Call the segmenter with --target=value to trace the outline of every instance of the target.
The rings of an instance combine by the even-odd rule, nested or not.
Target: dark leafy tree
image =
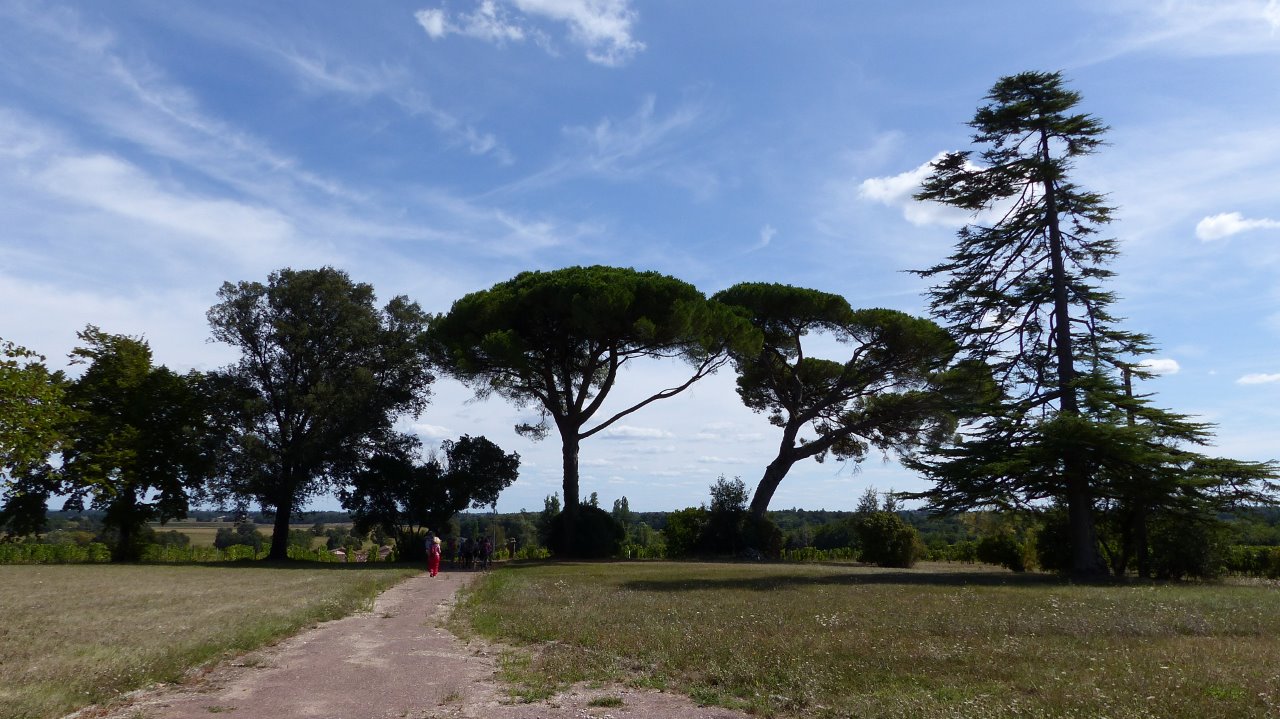
[[[371,285],[352,282],[345,272],[328,267],[316,270],[281,270],[271,274],[266,284],[256,282],[224,283],[218,294],[221,301],[207,312],[214,339],[241,349],[241,359],[220,373],[236,424],[236,444],[230,451],[223,494],[254,500],[276,511],[269,558],[286,559],[289,521],[310,495],[344,486],[369,458],[407,441],[392,429],[399,416],[415,416],[426,406],[433,377],[428,368],[425,333],[427,317],[417,304],[400,295],[378,309]]]
[[[50,372],[45,366],[43,357],[27,349],[0,339],[0,531],[6,536],[20,536],[38,533],[44,530],[48,498],[56,491],[56,478],[49,461],[60,445],[68,411],[64,400],[65,381],[60,372]]]
[[[73,362],[88,363],[84,374],[67,388],[67,399],[72,411],[68,424],[61,471],[62,490],[69,494],[69,505],[83,506],[86,500],[93,508],[104,510],[103,524],[115,538],[112,557],[117,560],[136,559],[141,548],[137,540],[146,523],[186,517],[192,496],[200,494],[216,469],[215,454],[216,439],[209,418],[201,374],[180,375],[163,366],[153,367],[150,346],[140,338],[106,333],[91,325],[77,335],[83,344],[72,352]]]
[[[520,406],[533,406],[542,416],[541,424],[519,426],[516,430],[539,439],[549,431],[548,420],[554,424],[562,443],[565,512],[574,513],[579,506],[579,443],[651,403],[678,394],[728,361],[727,348],[751,345],[753,335],[750,326],[685,282],[654,272],[640,272],[627,268],[591,266],[544,272],[526,272],[483,291],[472,293],[456,301],[448,313],[432,321],[431,333],[439,364],[482,396],[495,393]],[[588,426],[596,418],[621,369],[640,358],[676,358],[688,362],[693,368],[688,380],[675,387],[663,389]]]
[[[1207,458],[1184,448],[1204,441],[1206,428],[1137,400],[1123,390],[1125,372],[1146,376],[1134,359],[1152,350],[1147,336],[1122,330],[1110,310],[1116,296],[1101,286],[1113,274],[1106,266],[1117,253],[1116,241],[1097,236],[1113,216],[1102,195],[1082,189],[1068,178],[1075,160],[1099,149],[1106,127],[1093,116],[1074,112],[1081,95],[1066,88],[1060,73],[1027,72],[998,80],[970,123],[974,143],[984,147],[975,163],[970,152],[949,153],[936,163],[916,199],[939,202],[976,213],[974,221],[959,232],[956,249],[948,259],[917,274],[943,280],[930,290],[931,309],[957,339],[968,357],[989,365],[1003,395],[985,409],[986,418],[930,457],[910,462],[936,481],[934,490],[920,494],[942,511],[1055,502],[1065,506],[1071,573],[1085,576],[1106,573],[1097,533],[1100,509],[1121,526],[1125,544],[1139,543],[1149,513],[1212,494],[1257,496],[1257,484],[1273,467]]]
[[[517,479],[520,458],[517,453],[505,453],[499,446],[482,436],[472,437],[464,435],[459,440],[442,442],[441,453],[420,464],[407,455],[380,455],[372,459],[366,469],[356,474],[351,487],[342,497],[343,506],[351,512],[356,531],[362,534],[377,528],[395,540],[399,558],[406,560],[425,560],[425,535],[430,528],[441,535],[453,516],[468,508],[477,509],[494,505],[501,492]]]
[[[965,384],[949,365],[957,347],[946,331],[932,322],[887,309],[855,310],[839,295],[779,284],[743,283],[718,293],[713,299],[739,310],[763,335],[763,345],[756,349],[731,353],[738,373],[738,392],[747,408],[768,414],[770,422],[783,430],[779,449],[757,485],[749,507],[753,517],[763,517],[776,490],[793,465],[810,457],[822,462],[829,454],[842,461],[860,461],[871,448],[907,454],[926,439],[935,443],[955,428],[953,392]],[[819,332],[851,348],[847,359],[833,360],[809,355],[804,345],[805,338]],[[974,376],[969,387],[981,387],[980,376]]]

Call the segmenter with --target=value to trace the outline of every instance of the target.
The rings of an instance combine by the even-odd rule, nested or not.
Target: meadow
[[[0,717],[7,719],[51,719],[83,706],[108,701],[123,692],[152,683],[178,681],[191,667],[252,649],[323,620],[340,617],[367,606],[380,591],[417,571],[380,565],[233,565],[50,565],[0,566],[0,677]]]
[[[704,703],[745,709],[761,716],[850,717],[1259,717],[1280,715],[1280,589],[1274,583],[1181,585],[1141,583],[1077,585],[1044,575],[1017,575],[983,566],[923,565],[914,570],[888,570],[849,565],[638,563],[519,564],[494,572],[473,586],[452,619],[456,631],[471,632],[515,646],[502,662],[519,698],[536,701],[573,682],[611,682],[683,692]]]

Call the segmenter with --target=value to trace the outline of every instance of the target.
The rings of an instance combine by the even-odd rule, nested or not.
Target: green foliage
[[[751,502],[751,513],[762,518],[775,491],[794,463],[810,458],[822,462],[829,454],[840,460],[859,461],[872,449],[906,452],[927,439],[938,442],[955,427],[944,379],[956,345],[945,331],[931,321],[884,309],[853,310],[845,299],[837,295],[779,284],[741,283],[719,293],[712,299],[730,306],[750,321],[763,338],[763,345],[734,348],[731,354],[738,377],[738,392],[747,408],[767,414],[771,423],[782,429],[781,448],[758,484]],[[823,359],[806,352],[801,341],[810,333],[823,333],[850,349],[849,359]],[[812,436],[800,437],[806,429]]]
[[[328,267],[315,270],[282,269],[271,274],[266,284],[256,282],[224,283],[217,295],[221,301],[207,312],[214,338],[242,350],[241,359],[219,373],[235,443],[226,457],[225,483],[219,488],[222,495],[256,500],[261,506],[274,508],[277,519],[270,546],[272,559],[287,558],[287,521],[309,495],[343,486],[373,453],[404,445],[408,440],[394,431],[395,420],[404,415],[416,416],[426,405],[433,376],[429,371],[425,333],[427,316],[419,306],[401,295],[378,310],[371,285],[353,282],[345,272]]]
[[[248,547],[256,552],[263,548],[266,538],[256,527],[253,523],[245,522],[237,525],[234,529],[226,527],[219,528],[215,536],[214,544],[215,548],[224,549],[239,545]]]
[[[351,512],[357,532],[364,533],[373,530],[394,539],[397,554],[406,561],[426,561],[424,538],[428,529],[445,535],[448,523],[461,511],[469,507],[475,509],[493,505],[501,492],[517,479],[520,459],[517,453],[507,453],[483,436],[472,437],[464,435],[456,441],[447,440],[442,443],[440,454],[419,465],[406,453],[378,455],[369,461],[368,467],[354,476],[351,488],[342,495],[343,506]]]
[[[581,505],[576,509],[565,509],[551,521],[549,549],[557,557],[604,558],[616,556],[620,550],[626,533],[607,511],[587,505]]]
[[[674,558],[694,556],[699,550],[701,538],[709,521],[709,512],[703,507],[692,507],[668,513],[663,533],[668,556]]]
[[[65,383],[60,373],[50,373],[44,365],[42,356],[0,338],[0,535],[25,536],[43,531],[47,501],[55,489],[48,460],[61,442],[68,410],[65,404]]]
[[[19,564],[58,564],[103,563],[110,561],[111,555],[108,546],[99,542],[82,545],[72,543],[52,544],[29,542],[2,542],[0,546],[0,565]]]
[[[475,390],[480,397],[494,392],[520,406],[532,406],[542,414],[542,423],[534,426],[520,425],[517,430],[538,438],[547,434],[549,418],[561,435],[564,464],[564,505],[568,511],[579,506],[578,443],[649,403],[675,395],[727,362],[726,347],[752,343],[754,336],[749,325],[721,305],[708,301],[695,287],[667,275],[624,268],[590,266],[520,274],[510,280],[457,300],[446,315],[434,319],[430,329],[437,364]],[[615,383],[620,368],[630,360],[641,358],[678,358],[693,366],[693,373],[684,384],[651,395],[586,429]]]
[[[976,544],[975,555],[978,560],[985,563],[1002,566],[1015,572],[1024,572],[1030,567],[1035,547],[1019,540],[1015,532],[1007,528],[1002,529],[983,535]]]
[[[857,534],[861,560],[884,567],[910,568],[925,555],[925,548],[917,531],[894,513],[879,511],[859,516],[855,525]]]
[[[69,495],[68,503],[80,507],[87,498],[92,507],[104,510],[103,523],[108,529],[116,560],[136,559],[150,538],[144,536],[146,523],[186,517],[191,497],[199,494],[216,469],[212,451],[219,437],[210,423],[204,377],[198,373],[179,375],[162,366],[153,368],[151,349],[141,338],[106,333],[91,325],[77,335],[82,344],[71,353],[74,361],[89,364],[82,376],[69,386],[66,399],[72,410],[66,429],[68,439],[63,448],[60,489]]]
[[[1227,570],[1230,550],[1228,531],[1216,518],[1172,515],[1165,515],[1152,523],[1150,535],[1152,571],[1157,579],[1181,579],[1189,577],[1205,579],[1218,578]]]

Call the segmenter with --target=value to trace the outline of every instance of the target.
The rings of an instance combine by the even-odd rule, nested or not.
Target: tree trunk
[[[267,559],[275,561],[287,560],[288,538],[293,500],[291,494],[288,499],[281,501],[277,503],[270,550]]]
[[[577,434],[577,428],[567,431],[562,431],[562,448],[564,511],[576,513],[580,503],[579,472],[579,445],[580,441]]]
[[[756,519],[762,519],[778,486],[796,460],[785,455],[781,455],[768,465],[754,493],[750,506],[750,515]]]
[[[1051,277],[1054,301],[1054,335],[1058,368],[1058,388],[1061,394],[1060,409],[1064,416],[1080,417],[1075,378],[1073,341],[1070,323],[1070,299],[1067,282],[1063,244],[1057,211],[1055,179],[1047,174],[1051,166],[1047,133],[1041,132],[1042,167],[1046,175],[1042,178],[1045,200],[1045,211],[1050,243]],[[1105,576],[1106,568],[1098,550],[1088,469],[1080,458],[1069,452],[1062,458],[1069,520],[1069,535],[1072,551],[1072,574],[1081,577]]]

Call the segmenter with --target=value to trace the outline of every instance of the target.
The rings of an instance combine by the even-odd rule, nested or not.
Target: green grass
[[[1280,589],[1273,585],[1072,585],[1042,576],[936,565],[910,571],[841,566],[650,563],[562,564],[510,566],[479,580],[461,604],[454,622],[488,637],[523,646],[502,664],[523,699],[537,699],[573,682],[621,681],[636,686],[679,690],[702,702],[746,709],[763,716],[870,717],[1259,717],[1280,715]]]
[[[0,716],[9,719],[44,719],[62,716],[84,705],[109,701],[120,693],[158,681],[178,681],[191,666],[268,643],[314,623],[370,606],[376,593],[417,570],[363,565],[222,565],[60,565],[0,566]]]

